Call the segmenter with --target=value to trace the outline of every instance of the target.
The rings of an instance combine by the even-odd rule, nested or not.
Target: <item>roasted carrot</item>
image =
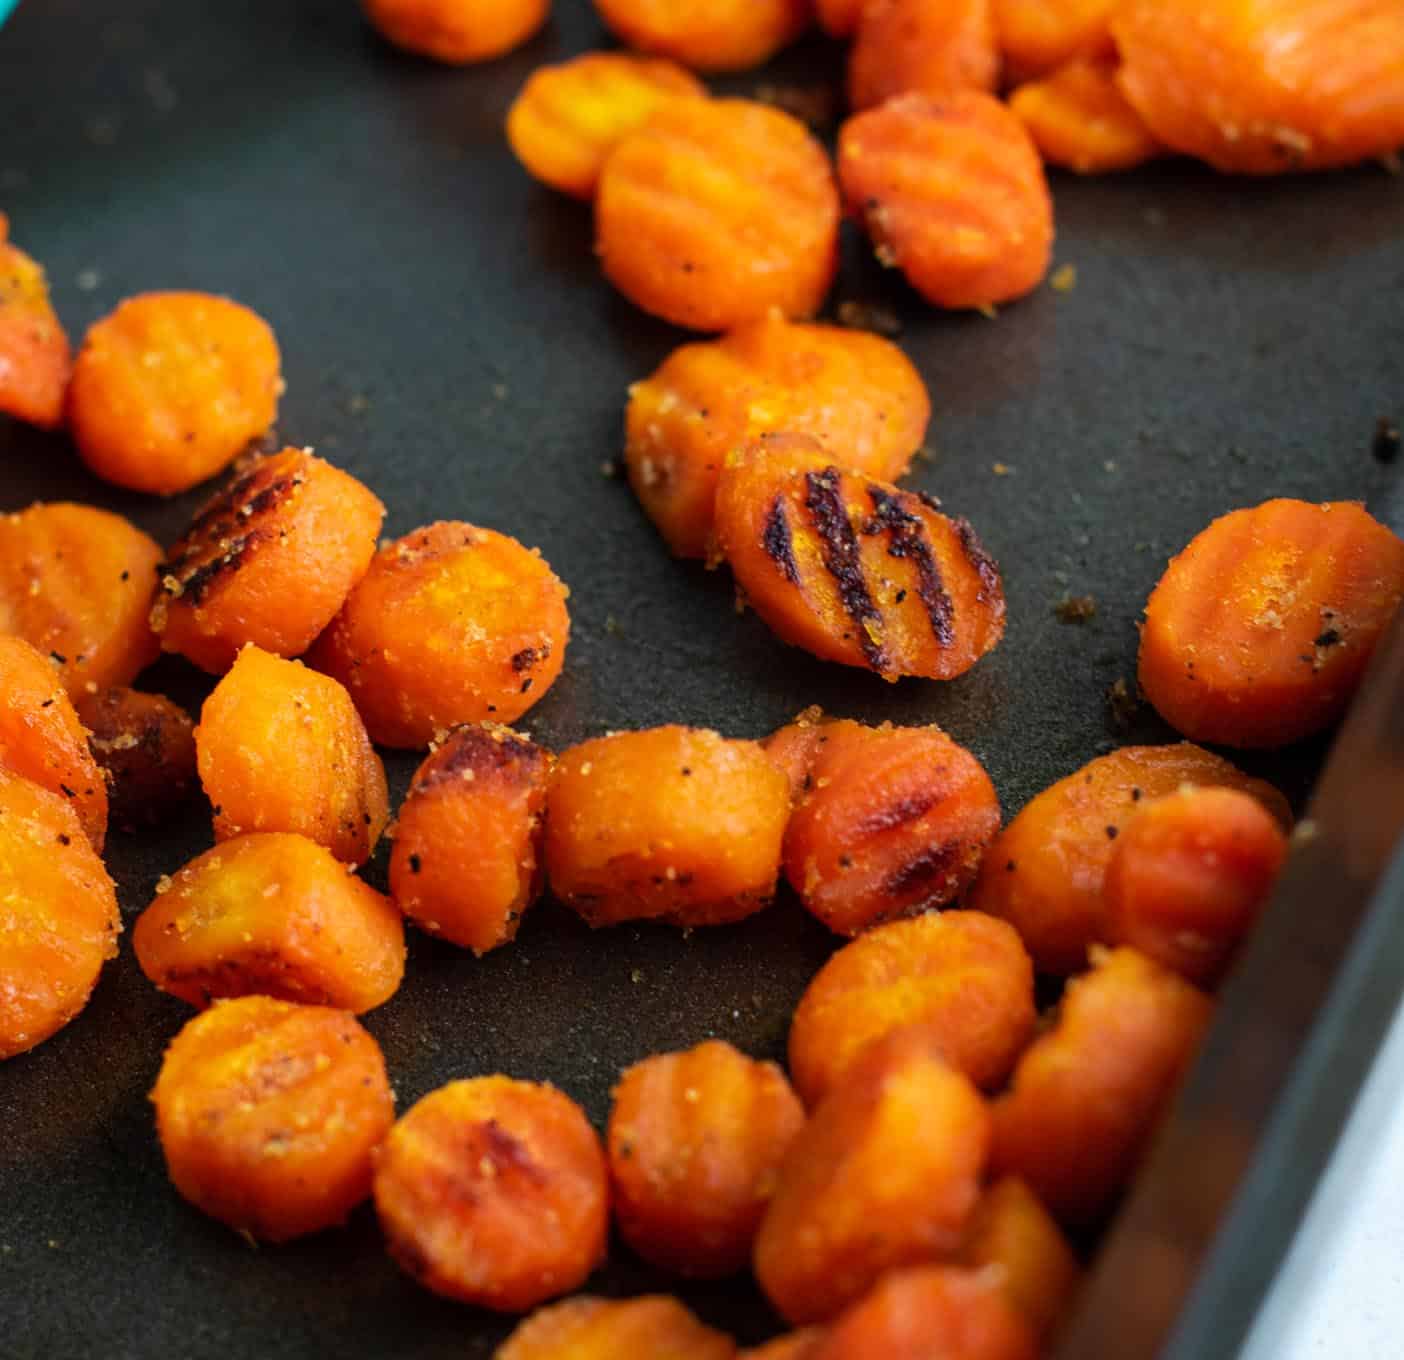
[[[181,654],[216,675],[228,669],[242,647],[250,643],[281,657],[301,655],[328,624],[371,562],[385,507],[361,482],[306,451],[289,448],[275,455],[257,458],[239,470],[228,487],[208,503],[166,557],[150,619],[164,650]]]
[[[1034,1032],[1033,967],[1015,931],[1005,923],[975,912],[933,913],[877,927],[836,952],[811,981],[794,1012],[789,1037],[789,1065],[797,1090],[811,1109],[841,1085],[857,1058],[877,1039],[913,1024],[928,1027],[946,1061],[982,1088],[1001,1085]]]
[[[875,1042],[817,1109],[791,1145],[781,1167],[779,1182],[755,1243],[755,1274],[768,1298],[785,1318],[795,1324],[827,1321],[861,1297],[885,1271],[956,1252],[976,1201],[989,1147],[990,1115],[974,1086],[939,1056],[939,1039],[929,1031],[910,1027]]]
[[[685,1052],[653,1055],[627,1070],[616,1087],[606,1138],[617,1227],[625,1242],[648,1262],[685,1275],[712,1278],[736,1273],[748,1263],[757,1228],[773,1193],[782,1159],[804,1122],[804,1109],[777,1065],[753,1060],[724,1042],[711,1040]]]
[[[107,783],[110,820],[124,830],[157,825],[187,800],[197,783],[194,725],[188,714],[166,696],[117,687],[79,695],[75,706],[79,719],[88,731],[88,743],[93,756]]]
[[[1116,841],[1107,867],[1105,889],[1110,938],[1131,947],[1201,986],[1212,986],[1219,980],[1265,904],[1288,850],[1282,828],[1257,799],[1235,789],[1204,788],[1182,790],[1142,804]]]
[[[1043,77],[1020,86],[1010,97],[1009,106],[1025,125],[1040,153],[1048,163],[1089,176],[1130,169],[1160,155],[1161,147],[1117,85],[1117,63],[1113,59],[1082,57],[1070,60]]]
[[[822,28],[831,36],[839,38],[850,38],[856,30],[863,6],[863,0],[816,0],[815,6],[817,19]]]
[[[785,774],[790,785],[792,803],[798,802],[812,787],[812,770],[815,760],[827,741],[828,729],[835,720],[828,718],[816,704],[800,712],[793,720],[764,739],[762,746],[768,756]]]
[[[820,325],[789,323],[776,312],[718,339],[679,347],[650,378],[631,386],[626,419],[625,459],[632,488],[675,554],[686,557],[705,557],[712,532],[718,477],[728,454],[758,438],[782,432],[812,435],[843,466],[889,482],[901,477],[925,437],[931,406],[920,374],[896,345],[870,333]]]
[[[993,91],[998,84],[1000,65],[991,0],[865,0],[860,9],[848,70],[849,101],[855,111],[874,107],[899,94],[917,93],[938,98],[962,89]]]
[[[380,1154],[373,1185],[376,1209],[392,1255],[408,1274],[436,1293],[497,1311],[520,1312],[578,1287],[604,1258],[608,1220],[608,1174],[600,1141],[579,1106],[554,1087],[494,1076],[452,1082],[420,1100],[396,1123]]]
[[[1222,758],[1187,743],[1156,747],[1127,747],[1097,759],[1050,787],[1029,803],[991,844],[967,906],[1009,921],[1019,931],[1040,972],[1071,974],[1086,968],[1089,946],[1111,938],[1104,896],[1104,877],[1118,837],[1142,802],[1168,794],[1185,785],[1235,788],[1254,796],[1285,826],[1292,820],[1286,800],[1269,785],[1244,775]]]
[[[89,841],[98,855],[103,851],[108,817],[107,785],[90,749],[86,733],[65,690],[57,666],[21,638],[0,634],[0,769],[20,775],[70,802]]]
[[[151,1097],[156,1109],[157,1127],[170,1178],[181,1195],[203,1212],[252,1238],[281,1242],[339,1224],[370,1194],[374,1153],[395,1119],[393,1097],[379,1045],[347,1011],[252,996],[219,1002],[189,1021],[168,1047]]]
[[[556,66],[538,67],[508,111],[506,133],[513,152],[533,177],[552,187],[579,198],[592,198],[607,156],[625,136],[645,125],[662,104],[679,97],[706,97],[706,89],[693,75],[673,62],[614,52],[590,52]]]
[[[882,264],[901,269],[912,286],[932,303],[945,308],[984,308],[1021,297],[1036,288],[1048,268],[1054,232],[1051,200],[1039,155],[1023,124],[997,99],[981,92],[965,90],[936,99],[917,94],[901,96],[849,120],[840,132],[838,168],[845,202],[867,231]]]
[[[1076,1226],[1097,1223],[1129,1180],[1163,1110],[1192,1059],[1212,1013],[1211,1001],[1190,984],[1131,949],[1121,948],[1098,955],[1091,971],[1068,982],[1054,1027],[1033,1043],[1018,1063],[1010,1090],[994,1103],[994,1170],[1020,1177],[1059,1218]]]
[[[19,635],[56,662],[72,698],[114,685],[127,685],[160,654],[147,618],[161,550],[156,542],[119,515],[88,506],[55,501],[0,517],[0,631]]]
[[[329,849],[342,862],[355,865],[369,858],[390,817],[385,772],[348,693],[337,681],[309,669],[300,662],[276,657],[249,644],[204,703],[196,738],[200,779],[214,810],[214,836],[219,842],[250,832],[290,832],[302,835]]]
[[[545,886],[541,852],[546,787],[553,758],[538,745],[504,727],[469,725],[453,730],[418,768],[397,819],[389,871],[391,892],[396,905],[422,929],[481,954],[514,938],[523,915]]]
[[[1010,80],[1019,83],[1043,77],[1065,64],[1084,57],[1105,58],[1113,56],[1116,50],[1110,34],[1110,20],[1119,0],[992,0],[998,39]]]
[[[755,445],[726,461],[718,486],[715,540],[747,601],[780,638],[826,659],[871,670],[891,680],[908,674],[947,680],[963,673],[998,642],[1004,631],[1005,604],[999,570],[967,520],[947,518],[929,499],[845,470],[810,438],[782,436]]]
[[[742,920],[768,904],[775,890],[789,801],[785,778],[755,742],[726,739],[711,731],[671,726],[644,731],[617,733],[566,750],[554,769],[548,789],[545,858],[552,891],[593,926],[611,925],[628,920],[661,918],[688,927]]]
[[[827,154],[800,121],[779,110],[747,99],[676,100],[660,108],[647,125],[622,140],[604,164],[596,202],[597,249],[606,276],[632,303],[677,325],[705,331],[726,330],[765,316],[773,307],[794,318],[813,314],[826,296],[837,266],[838,195]]]
[[[384,38],[399,48],[448,64],[461,65],[491,60],[524,43],[540,29],[550,14],[550,0],[362,0],[367,17]]]
[[[972,1216],[961,1254],[964,1263],[976,1269],[998,1268],[1000,1289],[1044,1343],[1052,1337],[1073,1303],[1082,1275],[1078,1260],[1055,1220],[1023,1182],[1016,1177],[1003,1177],[985,1190]]]
[[[731,1339],[705,1326],[676,1299],[664,1296],[646,1296],[623,1300],[612,1300],[582,1295],[542,1308],[522,1322],[494,1354],[494,1360],[654,1360],[733,1360],[737,1352]]]
[[[1336,721],[1350,701],[1380,639],[1404,597],[1404,542],[1355,502],[1314,505],[1294,500],[1274,500],[1218,518],[1171,561],[1147,604],[1139,657],[1139,681],[1147,698],[1170,724],[1190,739],[1242,747],[1279,747],[1311,735]]]
[[[849,720],[827,724],[787,828],[784,846],[784,873],[808,910],[838,933],[851,936],[884,921],[951,904],[974,879],[986,846],[999,829],[1000,813],[994,786],[977,759],[938,728],[865,727]]]
[[[674,0],[595,0],[596,9],[610,29],[629,47],[675,60],[702,71],[734,71],[760,65],[802,33],[811,18],[811,0],[710,0],[705,4],[679,4]]]
[[[47,430],[62,424],[65,395],[70,375],[70,350],[67,336],[51,305],[44,271],[35,260],[8,241],[9,219],[0,212],[0,412]]]
[[[79,351],[68,392],[67,420],[82,458],[95,474],[122,487],[165,495],[182,492],[220,472],[273,424],[283,387],[278,346],[270,327],[250,309],[224,298],[190,291],[133,296],[90,328]]]
[[[748,1349],[739,1353],[738,1360],[808,1360],[823,1333],[820,1328],[806,1328],[801,1330],[788,1333],[756,1348]]]
[[[926,1265],[892,1272],[877,1283],[869,1294],[845,1313],[803,1360],[943,1360],[1036,1360],[1038,1349],[1034,1333],[1005,1298],[992,1274],[952,1266]]]
[[[31,1049],[70,1022],[85,1007],[105,960],[116,955],[121,922],[114,887],[69,801],[29,780],[0,767],[0,1061]]]
[[[1119,78],[1123,91],[1157,138],[1172,149],[1203,159],[1224,172],[1257,174],[1324,169],[1391,154],[1404,145],[1404,9],[1394,0],[1202,0],[1188,8],[1178,0],[1125,0],[1115,10],[1111,27],[1124,63]]]
[[[426,747],[434,736],[464,722],[514,722],[546,693],[561,671],[569,636],[568,591],[536,550],[529,550],[510,536],[448,520],[422,528],[382,548],[308,658],[311,663],[346,685],[376,742],[395,747]]]
[[[218,998],[257,994],[363,1012],[383,1003],[397,990],[403,974],[405,950],[401,918],[387,899],[354,876],[323,847],[299,835],[264,832],[233,838],[196,857],[173,877],[157,883],[157,896],[137,920],[132,939],[140,968],[156,986],[198,1007]]]

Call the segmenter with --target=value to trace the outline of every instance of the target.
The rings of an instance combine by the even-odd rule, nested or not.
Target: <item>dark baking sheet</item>
[[[1362,499],[1401,525],[1400,475],[1369,452],[1376,418],[1404,414],[1404,182],[1379,170],[1267,184],[1231,182],[1173,163],[1098,184],[1058,179],[1059,259],[1079,269],[1074,292],[1043,291],[995,319],[931,314],[851,245],[836,296],[893,305],[936,402],[932,453],[911,479],[972,519],[1006,570],[1011,629],[1004,645],[961,682],[894,686],[781,647],[754,617],[736,617],[725,577],[670,561],[623,483],[601,471],[619,452],[623,391],[683,337],[620,300],[596,275],[588,210],[538,189],[514,164],[499,131],[506,104],[533,66],[600,44],[603,34],[583,0],[559,0],[550,28],[517,55],[478,70],[448,71],[393,53],[366,31],[351,0],[29,0],[0,34],[0,200],[17,240],[46,262],[60,312],[75,335],[127,293],[166,286],[226,292],[257,308],[278,329],[288,385],[279,429],[365,478],[386,500],[393,535],[443,515],[469,518],[536,543],[573,590],[574,631],[565,676],[524,723],[545,742],[561,745],[613,728],[680,720],[758,736],[810,702],[861,718],[940,722],[986,761],[1010,815],[1041,787],[1117,741],[1168,738],[1152,714],[1116,730],[1102,692],[1134,671],[1135,615],[1169,555],[1218,512],[1274,494]],[[189,1012],[145,983],[125,947],[79,1021],[31,1054],[0,1066],[0,1356],[484,1356],[508,1325],[424,1294],[388,1264],[367,1209],[345,1230],[280,1249],[252,1250],[184,1205],[166,1183],[146,1098],[164,1045]],[[739,927],[690,934],[632,926],[594,936],[550,902],[532,912],[516,945],[480,961],[415,936],[403,991],[366,1021],[383,1044],[402,1107],[449,1078],[496,1070],[558,1082],[602,1123],[614,1075],[641,1055],[719,1035],[754,1053],[781,1057],[790,1008],[834,941],[783,896],[774,909]],[[116,492],[86,476],[63,440],[0,423],[0,510],[63,496],[114,507],[169,541],[200,497],[162,503]],[[129,923],[156,882],[208,843],[207,813],[199,807],[155,840],[113,836],[110,860]],[[681,1290],[709,1320],[756,1340],[774,1325],[749,1283]],[[838,69],[834,49],[814,42],[728,88],[825,80]],[[1321,743],[1251,764],[1301,800],[1320,762]],[[612,1293],[669,1286],[618,1249],[597,1287]],[[208,682],[167,660],[147,680],[195,705]],[[1097,596],[1095,621],[1063,626],[1051,610],[1064,591]],[[388,761],[397,793],[415,761]]]

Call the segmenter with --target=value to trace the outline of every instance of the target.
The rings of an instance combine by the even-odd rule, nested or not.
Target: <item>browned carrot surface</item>
[[[79,695],[75,707],[82,724],[88,729],[90,749],[107,782],[111,821],[124,830],[160,825],[169,814],[182,807],[195,789],[197,780],[194,724],[189,715],[166,696],[119,687]]]

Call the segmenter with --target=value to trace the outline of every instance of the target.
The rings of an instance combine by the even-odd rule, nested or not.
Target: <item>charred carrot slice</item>
[[[105,780],[89,748],[87,734],[63,686],[57,666],[20,638],[0,634],[0,768],[32,781],[66,800],[73,808],[93,849],[102,854],[108,818],[108,803]]]
[[[8,241],[8,218],[0,212],[0,412],[47,430],[62,424],[65,394],[70,376],[70,350],[67,336],[49,301],[47,283],[41,265]]]
[[[592,52],[556,66],[541,67],[531,76],[509,111],[505,129],[511,148],[531,175],[546,184],[579,198],[592,198],[607,156],[624,137],[644,125],[663,103],[679,97],[706,97],[706,88],[686,70],[671,62],[622,53]]]
[[[597,249],[606,276],[632,303],[679,326],[705,331],[725,330],[765,316],[773,307],[794,318],[811,315],[822,303],[837,268],[838,196],[827,154],[800,121],[776,109],[749,100],[677,100],[659,109],[648,125],[625,138],[605,162],[596,202]]]
[[[397,989],[404,971],[403,921],[387,899],[358,879],[325,848],[299,835],[257,832],[228,840],[195,858],[171,878],[159,882],[156,897],[138,919],[132,940],[142,972],[158,987],[198,1007],[208,1006],[213,999],[257,994],[362,1012],[384,1003]]]
[[[204,704],[195,737],[201,783],[214,808],[215,839],[221,841],[250,832],[289,832],[303,835],[325,847],[343,863],[360,864],[369,858],[390,817],[385,772],[348,693],[339,683],[295,661],[280,659],[252,645],[245,647]]]
[[[1111,26],[1124,63],[1120,76],[1123,91],[1154,134],[1163,144],[1232,173],[1265,174],[1328,168],[1388,154],[1404,145],[1404,9],[1393,0],[1211,0],[1188,7],[1175,0],[1127,0],[1116,11]]]
[[[1083,174],[1094,175],[1130,169],[1159,155],[1161,147],[1117,85],[1115,61],[1077,57],[1042,78],[1021,86],[1010,98],[1009,106],[1025,125],[1043,157],[1048,163]]]
[[[242,647],[250,643],[278,656],[299,656],[328,624],[371,562],[385,507],[356,479],[304,450],[290,449],[255,460],[238,472],[229,486],[200,511],[161,569],[160,587],[150,618],[165,651],[177,652],[216,675],[229,668]]]
[[[1192,1059],[1211,1016],[1212,1003],[1193,986],[1133,950],[1121,948],[1102,955],[1090,972],[1070,981],[1054,1027],[1034,1043],[1017,1064],[1010,1091],[994,1103],[994,1170],[1019,1176],[1060,1219],[1072,1224],[1096,1223],[1129,1180],[1163,1110]]]
[[[874,107],[895,96],[912,92],[937,97],[965,89],[992,91],[997,87],[1000,67],[991,0],[866,0],[860,11],[848,69],[849,100],[855,111]]]
[[[1404,596],[1404,542],[1357,503],[1312,504],[1293,500],[1275,500],[1217,519],[1172,560],[1147,604],[1140,649],[1139,678],[1143,693],[1170,724],[1191,739],[1244,747],[1280,747],[1327,727],[1341,715],[1359,683],[1378,642]]]
[[[931,1031],[908,1028],[878,1041],[863,1054],[845,1079],[823,1101],[791,1145],[781,1167],[779,1183],[757,1237],[754,1259],[756,1277],[767,1296],[786,1319],[795,1324],[826,1321],[857,1300],[887,1271],[957,1251],[976,1200],[989,1148],[990,1115],[970,1081],[945,1063]]]
[[[85,1007],[105,960],[115,956],[121,924],[114,887],[69,801],[35,783],[0,767],[0,1061],[29,1050],[69,1023]]]
[[[796,1088],[811,1109],[842,1084],[847,1072],[870,1044],[888,1034],[912,1025],[928,1026],[946,1060],[980,1086],[991,1089],[1002,1083],[1032,1036],[1035,1022],[1033,966],[1015,931],[1005,923],[975,912],[933,913],[875,928],[835,953],[811,981],[794,1012],[789,1037],[789,1065]]]
[[[616,1223],[622,1237],[640,1256],[662,1268],[695,1277],[714,1278],[736,1273],[748,1263],[755,1234],[772,1195],[782,1159],[804,1122],[804,1109],[777,1065],[752,1060],[728,1044],[712,1040],[686,1052],[655,1055],[628,1069],[615,1089],[607,1136]]]
[[[1111,939],[1134,948],[1199,985],[1212,986],[1219,980],[1266,903],[1288,850],[1283,828],[1257,800],[1236,789],[1185,789],[1143,804],[1117,839],[1107,869],[1105,889]]]
[[[1005,608],[1000,572],[968,521],[948,518],[928,499],[842,469],[811,440],[785,437],[754,446],[722,468],[717,501],[715,539],[747,601],[781,638],[822,658],[868,669],[892,680],[909,674],[947,680],[965,672],[998,642],[1003,633]]]
[[[159,648],[147,617],[161,551],[155,541],[119,515],[88,506],[59,502],[42,504],[0,518],[0,631],[19,635],[54,660],[72,697],[114,685],[127,685],[159,655]]]
[[[221,471],[273,424],[282,387],[279,351],[271,328],[251,310],[225,298],[192,292],[149,293],[129,299],[88,331],[76,360],[68,395],[68,422],[82,458],[99,477],[129,489],[168,495],[186,490]]]
[[[75,705],[79,719],[88,730],[90,749],[108,784],[110,819],[124,831],[158,824],[187,800],[197,784],[194,724],[186,712],[165,696],[119,687],[80,695]]]
[[[869,333],[821,325],[791,323],[776,313],[715,340],[678,348],[651,377],[631,386],[626,419],[625,459],[632,488],[676,555],[705,557],[712,532],[718,479],[727,455],[758,438],[782,432],[811,435],[843,465],[888,482],[900,477],[923,442],[930,416],[930,402],[920,374],[895,344]]]
[[[848,720],[827,724],[785,834],[785,875],[809,911],[838,933],[852,936],[880,922],[951,904],[973,880],[985,848],[1001,824],[998,800],[991,781],[977,759],[938,728],[866,727]]]
[[[545,23],[550,11],[550,0],[362,0],[367,17],[385,39],[400,48],[448,64],[461,65],[490,60],[524,43]]]
[[[374,740],[396,748],[426,746],[437,735],[466,722],[513,722],[542,698],[561,672],[570,629],[566,588],[537,551],[504,534],[455,521],[443,521],[415,531],[381,549],[308,659],[348,688]]]
[[[992,0],[998,39],[1010,78],[1017,83],[1034,80],[1080,58],[1111,58],[1115,52],[1109,23],[1119,0]]]
[[[535,743],[503,726],[468,725],[451,732],[418,768],[397,819],[389,871],[391,892],[397,906],[422,929],[481,954],[515,938],[522,916],[542,892],[544,875],[541,852],[546,789],[553,757]]]
[[[664,1296],[646,1296],[625,1300],[610,1300],[582,1295],[540,1309],[521,1323],[494,1354],[494,1360],[618,1360],[623,1357],[635,1357],[639,1360],[733,1360],[737,1350],[729,1338],[705,1326],[677,1300]]]
[[[900,268],[914,288],[931,302],[945,308],[983,308],[1018,298],[1033,290],[1047,271],[1053,239],[1052,204],[1039,155],[1022,123],[997,98],[976,91],[958,91],[939,100],[907,94],[849,120],[839,134],[839,176],[848,210],[863,224],[883,265]]]
[[[608,1223],[608,1176],[601,1143],[578,1105],[554,1087],[494,1076],[452,1082],[420,1100],[394,1126],[379,1157],[374,1180],[374,1202],[391,1254],[407,1273],[435,1293],[496,1311],[521,1312],[578,1287],[604,1258]]]
[[[380,1048],[349,1012],[253,996],[220,1002],[188,1022],[167,1049],[151,1098],[156,1109],[157,1127],[170,1178],[181,1195],[204,1213],[251,1237],[278,1243],[339,1224],[370,1194],[374,1153],[394,1120],[393,1098]]]
[[[706,5],[678,4],[673,0],[594,0],[597,10],[607,25],[629,47],[675,60],[702,71],[733,71],[760,65],[798,36],[811,20],[811,0],[709,0]]]

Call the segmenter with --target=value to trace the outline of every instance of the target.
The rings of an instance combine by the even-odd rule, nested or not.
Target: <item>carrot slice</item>
[[[998,84],[1000,63],[991,0],[866,0],[860,11],[848,69],[849,100],[855,111],[874,107],[900,94],[917,93],[938,98],[962,89],[993,91]]]
[[[1157,157],[1163,150],[1116,82],[1117,63],[1093,58],[1075,58],[1040,79],[1021,86],[1010,96],[1009,107],[1023,121],[1045,161],[1080,174],[1094,175],[1130,169]]]
[[[41,428],[52,429],[62,424],[65,394],[71,370],[68,338],[51,305],[44,271],[33,259],[8,241],[8,218],[0,212],[0,411]]]

